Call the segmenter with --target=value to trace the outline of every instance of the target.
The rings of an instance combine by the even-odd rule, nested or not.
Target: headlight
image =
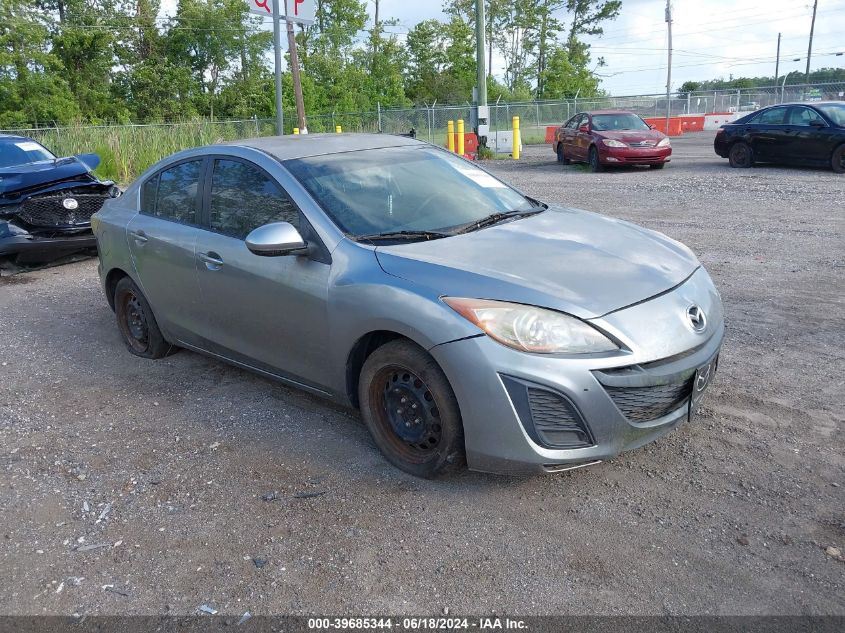
[[[671,145],[670,139],[668,137],[664,137],[657,145],[657,147],[670,147]]]
[[[627,147],[626,143],[613,139],[602,139],[603,144],[609,147],[622,148]]]
[[[577,354],[615,351],[620,348],[596,329],[580,320],[559,312],[527,305],[498,301],[464,298],[444,297],[443,301],[462,316],[474,324],[499,343],[517,350],[536,353],[564,353]]]

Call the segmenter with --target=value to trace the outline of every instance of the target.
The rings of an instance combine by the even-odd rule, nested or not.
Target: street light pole
[[[780,50],[781,40],[781,33],[778,33],[777,48],[776,68],[775,75],[774,84],[776,87],[778,83],[779,73]]]
[[[805,84],[809,84],[809,77],[811,60],[812,50],[812,45],[814,29],[818,0],[815,0],[814,3],[810,34],[809,37],[808,53],[806,66],[805,77]]]
[[[668,28],[668,50],[667,73],[666,96],[667,103],[666,110],[666,134],[669,135],[669,129],[671,109],[671,102],[670,98],[671,90],[672,51],[672,11],[671,0],[666,1],[665,18]]]
[[[275,96],[276,118],[276,135],[281,136],[284,132],[283,116],[282,93],[282,84],[281,65],[282,61],[281,44],[280,10],[279,6],[280,0],[273,0],[273,35],[275,66]]]

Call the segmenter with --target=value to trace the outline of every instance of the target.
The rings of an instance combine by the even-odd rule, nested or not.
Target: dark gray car
[[[474,164],[434,146],[408,138],[379,135],[312,135],[248,140],[185,151],[159,162],[94,217],[103,286],[129,350],[154,359],[183,346],[358,408],[378,445],[392,463],[413,474],[428,477],[466,462],[473,469],[500,472],[550,472],[593,463],[649,442],[689,418],[715,371],[724,331],[721,300],[710,278],[687,247],[656,232],[584,211],[550,206],[519,193]]]

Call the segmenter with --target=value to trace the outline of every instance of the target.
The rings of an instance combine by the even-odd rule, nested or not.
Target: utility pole
[[[282,94],[282,83],[281,68],[282,56],[281,51],[280,0],[273,0],[273,36],[275,67],[275,96],[276,118],[276,135],[280,136],[284,134]]]
[[[476,0],[476,51],[477,73],[477,127],[476,132],[480,145],[484,145],[489,131],[489,109],[487,103],[487,93],[485,63],[485,34],[486,26],[484,0]]]
[[[671,111],[671,102],[670,98],[671,90],[672,52],[672,11],[671,0],[666,1],[665,18],[668,28],[668,52],[667,73],[666,96],[667,103],[666,110],[666,133],[668,136]]]
[[[815,0],[814,3],[813,11],[810,34],[809,39],[808,51],[805,75],[805,84],[809,83],[809,78],[811,59],[814,28],[815,23],[818,0]]]
[[[775,87],[777,87],[778,80],[779,76],[779,67],[780,53],[781,37],[781,33],[778,33],[777,48],[776,67],[774,83]]]
[[[301,82],[298,56],[293,23],[289,20],[286,20],[289,49],[292,80],[294,88],[299,130],[301,134],[307,133],[307,126],[305,117],[303,96]]]

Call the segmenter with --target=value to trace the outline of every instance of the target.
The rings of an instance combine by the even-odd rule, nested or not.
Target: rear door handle
[[[147,242],[148,238],[143,230],[139,230],[137,231],[133,231],[129,233],[137,243],[142,244]]]
[[[199,253],[199,259],[204,262],[209,270],[216,270],[220,268],[224,263],[221,257],[216,253],[212,251],[205,253]]]

